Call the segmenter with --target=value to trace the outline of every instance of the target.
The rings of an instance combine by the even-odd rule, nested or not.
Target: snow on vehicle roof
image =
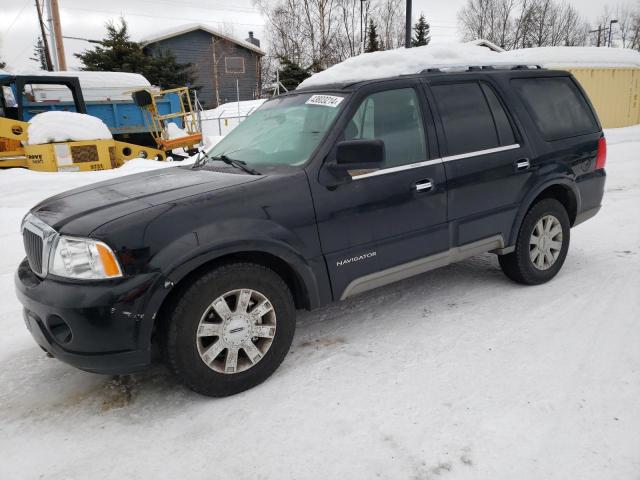
[[[89,115],[65,111],[49,111],[38,114],[29,121],[28,134],[28,141],[29,145],[44,144],[58,142],[92,140],[103,139],[112,139],[111,133],[107,126],[98,118]]]
[[[602,68],[621,67],[640,67],[640,53],[629,49],[589,47],[546,47],[522,49],[498,53],[484,47],[461,43],[437,43],[426,46],[407,49],[403,48],[392,50],[362,54],[348,59],[321,72],[315,74],[301,83],[298,88],[314,87],[323,85],[338,84],[385,78],[408,74],[414,74],[426,69],[436,67],[467,65],[486,65],[515,64],[538,65],[549,67],[598,67]]]
[[[437,44],[407,49],[403,48],[362,54],[348,59],[321,72],[315,74],[302,82],[298,88],[312,87],[322,85],[335,84],[385,78],[407,74],[414,74],[435,65],[452,64],[491,64],[497,61],[500,54],[483,47],[459,43],[439,43]]]

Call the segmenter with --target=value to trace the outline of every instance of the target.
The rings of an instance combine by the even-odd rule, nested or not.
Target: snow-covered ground
[[[203,111],[201,116],[202,122],[202,128],[204,136],[223,136],[227,134],[248,116],[252,113],[264,103],[267,99],[252,100],[236,102],[231,102],[223,104],[214,109]]]
[[[598,216],[573,230],[569,254],[560,275],[546,286],[524,287],[509,282],[499,270],[494,255],[483,255],[301,316],[292,350],[276,374],[261,386],[231,398],[209,400],[179,386],[162,366],[127,381],[84,373],[45,357],[26,332],[13,291],[13,272],[22,255],[19,220],[32,204],[54,193],[97,180],[167,165],[136,160],[115,171],[84,173],[39,173],[16,170],[0,172],[0,332],[0,479],[92,479],[155,478],[315,479],[334,478],[365,479],[640,479],[640,195],[640,126],[607,132],[609,140],[608,178],[603,209]]]

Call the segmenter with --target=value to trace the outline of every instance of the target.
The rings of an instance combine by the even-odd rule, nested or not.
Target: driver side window
[[[427,157],[424,130],[419,102],[414,88],[404,88],[375,93],[365,98],[344,130],[344,140],[369,139],[379,139],[384,142],[386,157],[383,169],[425,161]]]

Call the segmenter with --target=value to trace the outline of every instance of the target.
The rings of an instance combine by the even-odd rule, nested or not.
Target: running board
[[[350,282],[342,294],[340,300],[386,285],[465,259],[483,253],[504,248],[504,241],[502,235],[497,235],[458,247],[455,247],[443,252],[377,272],[358,278]]]

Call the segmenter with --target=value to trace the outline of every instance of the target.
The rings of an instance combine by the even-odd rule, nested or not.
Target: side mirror
[[[366,139],[362,140],[349,140],[339,142],[336,147],[336,163],[332,165],[332,170],[337,171],[345,172],[353,170],[371,170],[381,168],[385,161],[385,146],[383,141],[379,139]]]

